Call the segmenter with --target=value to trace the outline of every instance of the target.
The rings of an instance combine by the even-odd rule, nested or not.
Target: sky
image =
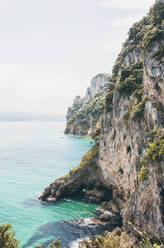
[[[65,114],[68,107],[72,104],[73,98],[77,95],[83,96],[93,77],[100,73],[110,73],[115,60],[123,42],[126,39],[128,30],[134,22],[139,21],[148,11],[155,0],[138,0],[136,1],[128,0],[33,0],[0,0],[0,112],[25,112],[45,114]]]

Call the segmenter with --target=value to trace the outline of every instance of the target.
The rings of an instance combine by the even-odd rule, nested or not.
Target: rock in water
[[[150,10],[149,14],[139,22],[135,23],[129,31],[128,38],[124,44],[113,68],[112,75],[107,86],[97,93],[96,97],[87,103],[83,109],[75,111],[71,120],[69,119],[67,123],[67,128],[73,133],[87,134],[90,126],[99,128],[99,135],[96,140],[98,145],[92,149],[82,161],[80,166],[71,171],[68,176],[58,179],[47,188],[40,199],[43,200],[53,199],[57,200],[66,197],[74,197],[80,194],[89,201],[99,202],[104,201],[111,202],[103,205],[109,210],[113,210],[122,216],[124,230],[131,231],[133,225],[153,237],[157,235],[160,239],[164,239],[164,21],[164,5],[163,1],[158,1]],[[110,219],[109,216],[101,216],[101,220]]]

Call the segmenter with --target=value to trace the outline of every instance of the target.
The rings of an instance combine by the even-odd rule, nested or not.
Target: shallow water
[[[21,246],[28,244],[32,247],[42,242],[56,238],[62,233],[62,227],[58,229],[59,222],[63,220],[67,220],[91,217],[96,209],[97,205],[74,201],[65,201],[54,204],[41,203],[37,199],[45,187],[56,178],[62,176],[79,163],[82,156],[91,146],[89,139],[71,136],[63,134],[65,123],[57,122],[0,122],[0,223],[9,222],[15,227],[16,235],[21,241]],[[55,232],[55,222],[56,226],[57,232]],[[52,223],[53,225],[53,233],[52,230]]]

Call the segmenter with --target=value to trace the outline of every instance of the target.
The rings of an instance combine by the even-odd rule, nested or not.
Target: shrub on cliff
[[[99,127],[91,136],[91,137],[97,145],[98,143],[99,145],[99,142],[101,131]]]
[[[144,157],[144,161],[145,163],[149,163],[150,161],[159,162],[163,161],[164,159],[164,129],[159,129],[161,130],[154,130],[151,135],[149,145],[148,143],[148,148]]]
[[[49,244],[47,248],[64,248],[61,244],[60,238],[58,238],[55,240],[50,244]],[[44,248],[45,246],[44,247],[41,243],[41,245],[39,245],[35,248]]]
[[[133,84],[137,83],[134,79],[136,78],[132,76],[129,80],[126,78],[130,77],[130,74],[128,73],[129,67],[126,63],[125,56],[126,58],[127,54],[134,50],[144,58],[146,49],[148,49],[152,43],[158,40],[158,41],[164,37],[163,27],[164,13],[164,4],[162,3],[157,3],[153,5],[153,6],[150,10],[148,15],[144,17],[141,21],[135,23],[129,31],[127,40],[126,40],[120,53],[118,56],[112,71],[112,79],[114,83],[118,83],[119,81],[120,87],[120,92],[124,94],[131,94],[132,91],[133,93],[134,87],[133,89]],[[160,62],[163,50],[161,50],[157,55],[156,53],[157,58],[159,57]],[[120,81],[120,74],[122,78]],[[126,75],[123,78],[122,75]],[[127,81],[125,84],[125,80]],[[132,82],[132,84],[129,83]]]
[[[91,162],[92,162],[92,159],[96,157],[97,156],[98,156],[99,149],[98,145],[93,146],[84,156],[83,156],[81,161],[79,165],[71,170],[70,169],[70,173],[73,173],[77,171],[77,170],[82,168],[87,165]],[[66,177],[69,175],[64,176]]]
[[[138,89],[142,83],[143,77],[143,68],[142,63],[134,63],[128,68],[122,69],[121,73],[120,78],[117,83],[116,88],[120,94],[121,96],[125,96],[130,95]]]
[[[140,103],[134,106],[133,105],[132,112],[132,117],[131,115],[132,120],[138,120],[138,121],[142,119],[144,115],[145,106],[146,102],[150,99],[146,96],[145,96]]]
[[[0,225],[0,247],[3,248],[18,248],[19,241],[15,238],[15,233],[13,229],[11,224],[7,223],[6,224]]]
[[[139,182],[144,181],[148,179],[149,175],[148,169],[143,166],[142,167],[139,173],[138,180]]]

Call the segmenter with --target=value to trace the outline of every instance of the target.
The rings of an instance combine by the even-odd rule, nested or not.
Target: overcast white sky
[[[129,27],[147,13],[150,7],[156,0],[64,0],[0,0],[0,111],[29,112],[48,114],[65,114],[68,106],[70,106],[75,95],[83,95],[93,76],[102,72],[111,72],[112,66],[121,47],[122,42],[125,40]]]

